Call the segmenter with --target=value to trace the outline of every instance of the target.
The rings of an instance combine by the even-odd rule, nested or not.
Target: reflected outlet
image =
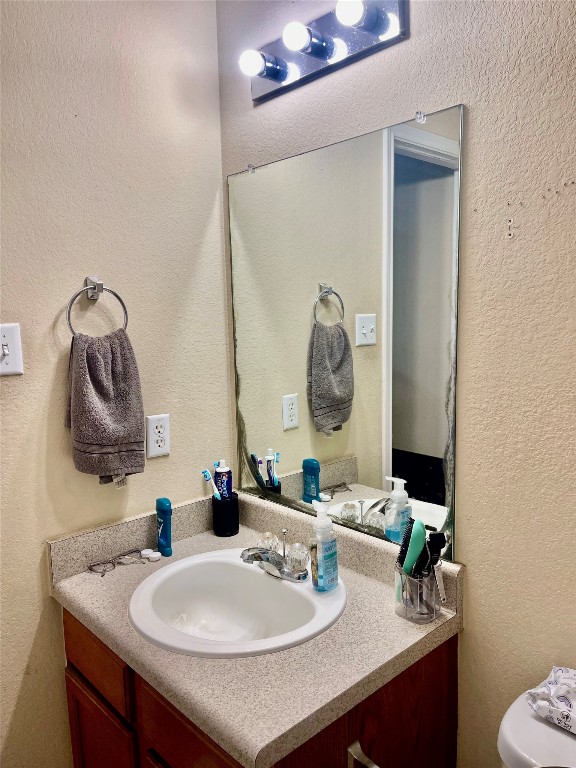
[[[283,429],[284,431],[296,428],[299,426],[298,410],[298,394],[295,393],[282,396],[282,409]]]

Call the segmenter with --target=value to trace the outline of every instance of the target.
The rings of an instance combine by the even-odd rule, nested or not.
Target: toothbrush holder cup
[[[395,567],[395,613],[413,623],[422,624],[431,622],[440,614],[440,600],[434,574],[418,579],[409,577],[401,568]]]
[[[221,537],[228,537],[236,535],[239,531],[239,504],[237,492],[233,492],[232,497],[219,500],[212,496],[212,524],[214,535]]]

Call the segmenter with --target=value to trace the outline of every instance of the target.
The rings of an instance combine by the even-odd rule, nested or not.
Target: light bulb
[[[366,14],[366,6],[364,0],[338,0],[335,11],[338,21],[345,26],[357,26],[362,23]]]
[[[300,79],[301,75],[300,68],[296,64],[292,63],[288,63],[287,68],[287,76],[283,79],[282,84],[287,85]]]
[[[261,76],[264,72],[266,67],[265,58],[262,53],[253,49],[242,52],[239,61],[239,66],[243,74],[250,77]]]
[[[303,23],[294,21],[287,24],[283,30],[282,39],[285,46],[292,51],[304,51],[309,48],[312,40],[312,36],[310,30]]]
[[[391,12],[387,13],[388,21],[389,25],[385,33],[379,36],[380,41],[385,41],[397,37],[400,33],[400,24],[398,16],[395,14]]]
[[[348,54],[348,47],[345,41],[339,38],[334,38],[333,41],[334,46],[333,53],[329,59],[327,60],[329,64],[333,64],[346,58]]]

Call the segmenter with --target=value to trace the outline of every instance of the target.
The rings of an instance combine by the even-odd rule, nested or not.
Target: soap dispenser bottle
[[[404,488],[406,481],[400,478],[386,476],[385,479],[393,483],[393,489],[390,495],[390,504],[386,512],[384,533],[389,540],[399,544],[402,542],[405,530],[412,513],[412,509],[408,502],[408,495]]]
[[[319,592],[328,592],[338,587],[338,573],[337,544],[332,522],[328,516],[326,509],[316,502],[312,502],[317,516],[313,523],[315,533],[310,542],[311,567],[313,586]]]

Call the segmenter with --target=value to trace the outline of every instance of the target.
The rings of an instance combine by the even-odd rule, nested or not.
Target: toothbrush
[[[265,489],[265,484],[264,479],[261,474],[259,467],[262,463],[261,459],[259,459],[255,453],[251,453],[250,458],[254,468],[254,473],[255,479],[258,485],[261,489]]]
[[[411,575],[414,567],[420,555],[426,544],[426,533],[423,522],[418,519],[414,519],[410,537],[407,546],[406,554],[402,568],[405,574]],[[402,543],[404,546],[404,539]]]
[[[213,479],[212,475],[208,469],[202,470],[202,475],[206,481],[212,484],[214,498],[219,501],[221,500],[221,496],[219,492]]]

